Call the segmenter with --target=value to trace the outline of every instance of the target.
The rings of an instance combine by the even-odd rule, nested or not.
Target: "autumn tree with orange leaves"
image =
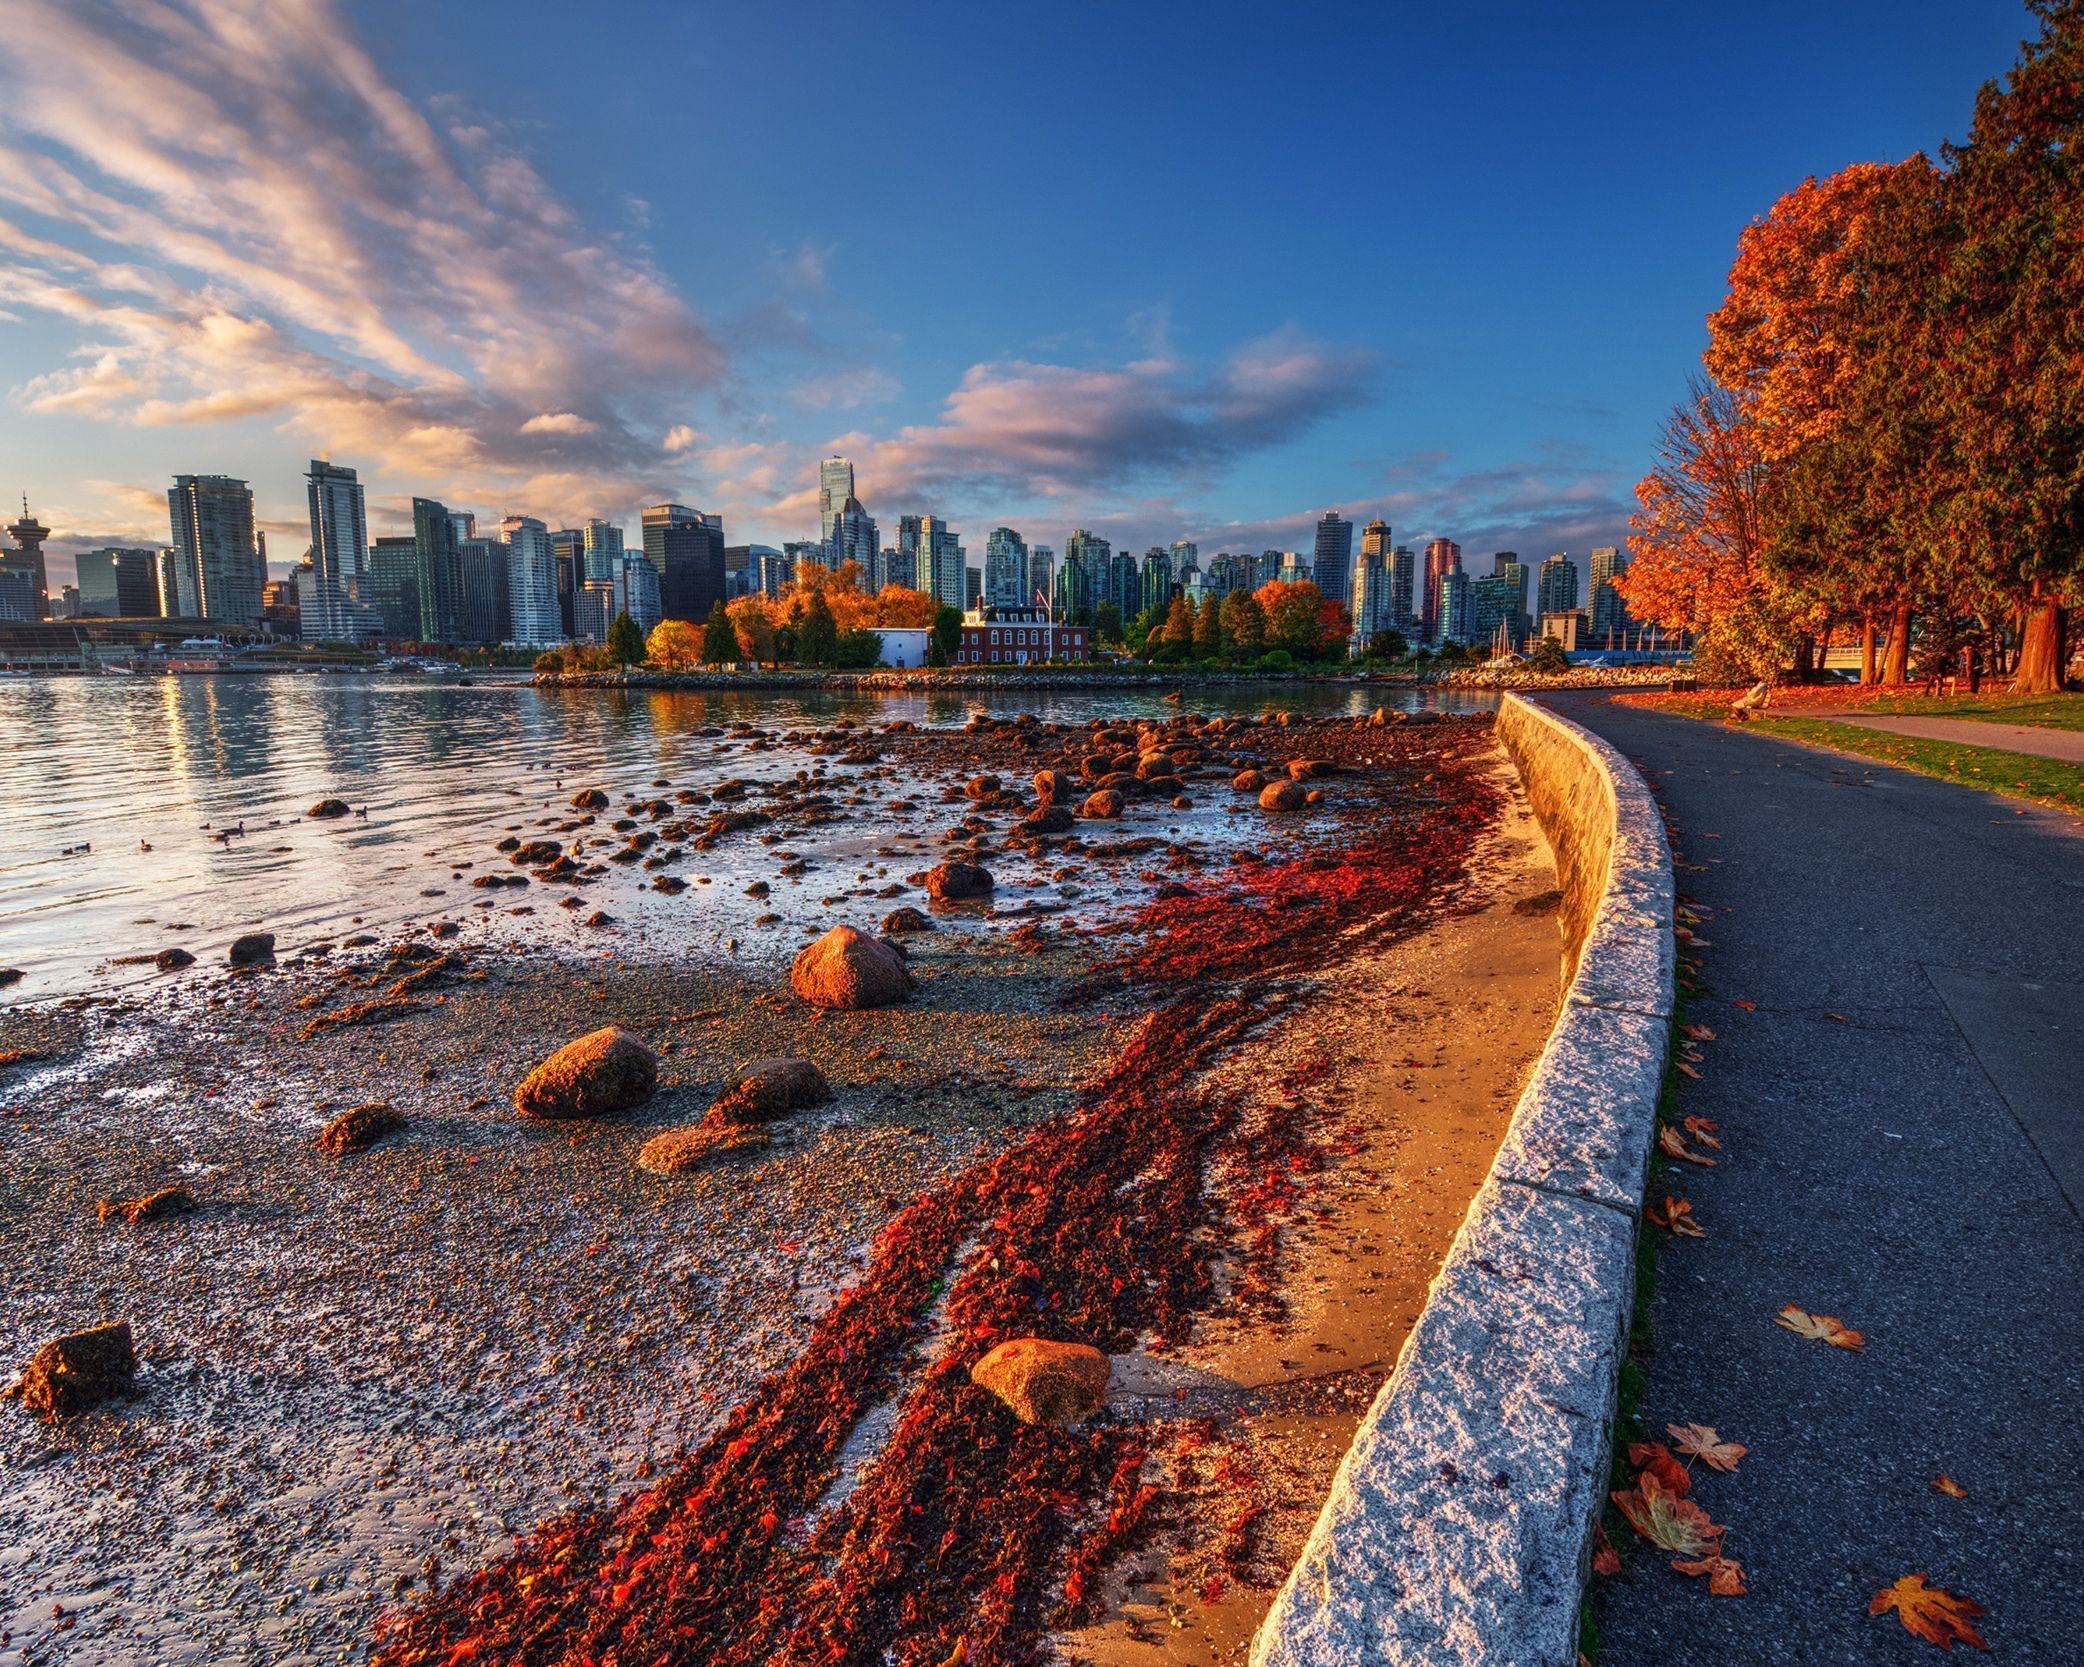
[[[1893,165],[1862,164],[1800,185],[1742,233],[1725,300],[1708,319],[1707,377],[1674,412],[1630,528],[1635,561],[1619,588],[1638,617],[1698,633],[1702,670],[1752,677],[1808,671],[1815,637],[1848,627],[1863,639],[1863,681],[1905,682],[1917,626],[1930,653],[1964,638],[2018,650],[2013,689],[2038,693],[2060,688],[2068,658],[2068,612],[2084,600],[2084,119],[2084,0],[2028,0],[2043,27],[2004,83],[1982,88],[1969,141]]]

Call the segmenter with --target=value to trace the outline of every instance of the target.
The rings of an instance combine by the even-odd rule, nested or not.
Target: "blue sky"
[[[414,492],[479,512],[627,518],[660,495],[723,511],[732,543],[814,531],[815,461],[833,445],[855,456],[872,513],[943,512],[976,550],[1000,520],[1054,546],[1077,524],[1137,545],[1190,535],[1207,549],[1305,546],[1318,509],[1387,515],[1401,541],[1452,535],[1470,552],[1584,550],[1623,537],[1630,492],[1696,353],[1741,226],[1808,173],[1907,154],[1965,130],[1977,82],[2003,72],[2030,20],[2014,0],[1666,6],[1080,6],[467,3],[461,0],[0,0],[0,43],[16,104],[0,147],[0,451],[63,546],[166,537],[163,488],[176,469],[250,477],[278,564],[303,549],[302,463],[323,452],[363,470],[375,531],[394,530]]]

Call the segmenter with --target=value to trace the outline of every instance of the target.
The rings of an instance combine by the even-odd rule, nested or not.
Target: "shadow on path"
[[[1701,983],[1686,1016],[1715,1030],[1698,1082],[1681,1082],[1680,1110],[1717,1119],[1724,1145],[1712,1170],[1679,1165],[1652,1192],[1688,1196],[1708,1237],[1665,1244],[1645,1366],[1647,1427],[1698,1421],[1751,1448],[1736,1474],[1704,1481],[1699,1494],[1749,1576],[1750,1596],[1718,1600],[1644,1550],[1594,1593],[1603,1665],[1932,1662],[1937,1652],[1866,1607],[1873,1594],[1910,1571],[1981,1602],[1996,1657],[2031,1664],[2077,1661],[2084,1650],[2084,927],[2084,839],[2071,819],[1928,778],[1696,720],[1565,695],[1552,704],[1610,739],[1639,765],[1675,825],[1679,886],[1701,915]],[[1804,1341],[1772,1323],[1785,1303],[1836,1316],[1868,1337],[1859,1354]],[[1969,1490],[1959,1501],[1930,1486],[1944,1472]]]

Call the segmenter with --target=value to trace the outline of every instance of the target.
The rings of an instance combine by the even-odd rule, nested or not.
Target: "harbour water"
[[[201,955],[246,930],[272,930],[289,942],[361,926],[374,930],[471,900],[451,883],[490,856],[488,835],[558,803],[557,790],[688,774],[717,761],[716,726],[752,721],[776,731],[853,719],[957,726],[978,709],[1080,724],[1095,716],[1169,716],[1178,711],[1153,690],[958,691],[866,697],[824,692],[709,693],[538,689],[521,678],[459,686],[406,677],[166,677],[0,679],[0,965],[25,972],[0,1001],[37,1000],[148,973],[110,962],[178,944]],[[1485,707],[1493,698],[1331,685],[1244,686],[1193,691],[1194,709],[1246,714],[1277,709],[1363,714],[1378,705]],[[813,761],[790,748],[745,761],[744,775],[792,773]],[[303,813],[329,795],[347,800],[355,814],[327,822]],[[549,935],[572,925],[547,909],[513,929]],[[728,880],[733,858],[719,851],[704,870]]]

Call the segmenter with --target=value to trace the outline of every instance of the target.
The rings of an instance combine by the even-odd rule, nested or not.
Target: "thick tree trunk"
[[[2061,692],[2068,657],[2067,612],[2062,603],[2043,597],[2027,611],[2018,659],[2010,688],[2012,693],[2037,694]]]
[[[1816,642],[1814,637],[1807,633],[1799,633],[1794,641],[1793,676],[1797,683],[1806,684],[1813,681],[1816,661]]]
[[[1899,687],[1908,681],[1909,648],[1912,619],[1912,603],[1906,596],[1897,602],[1892,613],[1883,666],[1882,681],[1886,686]]]
[[[1861,640],[1861,667],[1859,681],[1862,686],[1872,685],[1876,680],[1876,664],[1877,634],[1873,615],[1870,609],[1863,617]]]

